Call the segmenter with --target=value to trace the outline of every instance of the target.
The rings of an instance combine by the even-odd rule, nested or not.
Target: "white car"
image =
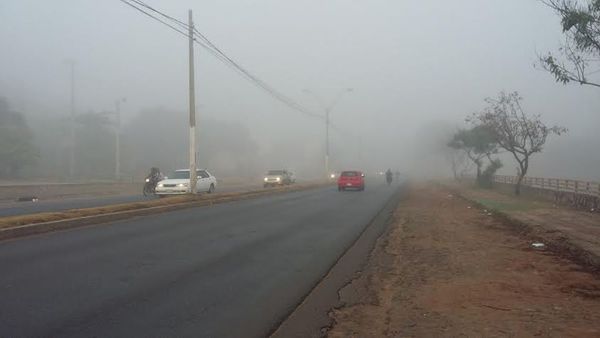
[[[161,197],[168,195],[172,195],[185,194],[190,192],[190,173],[189,169],[181,169],[175,171],[172,175],[158,183],[155,190],[155,194]],[[215,191],[217,184],[216,178],[206,170],[202,169],[197,169],[197,182],[195,192],[204,192],[211,193]]]

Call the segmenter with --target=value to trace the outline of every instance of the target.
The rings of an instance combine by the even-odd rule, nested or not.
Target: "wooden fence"
[[[536,177],[524,177],[522,184],[523,186],[553,193],[555,201],[559,203],[566,203],[580,209],[584,209],[594,211],[600,211],[600,182],[587,181],[568,179],[563,179]],[[509,176],[497,175],[493,178],[495,182],[509,184],[516,184],[518,180],[518,176]]]

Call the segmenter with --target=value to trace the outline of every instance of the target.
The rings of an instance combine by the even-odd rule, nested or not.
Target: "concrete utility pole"
[[[347,88],[340,91],[332,102],[328,104],[323,100],[315,93],[308,89],[304,89],[303,92],[310,95],[321,105],[325,112],[325,173],[327,178],[329,178],[330,172],[329,164],[330,150],[329,130],[330,128],[330,114],[333,109],[339,102],[344,93],[349,93],[354,90],[351,88]]]
[[[195,102],[194,69],[194,52],[193,48],[194,40],[194,29],[192,15],[192,10],[190,9],[188,13],[189,19],[188,26],[189,24],[189,99],[189,123],[190,127],[189,142],[189,157],[190,179],[190,193],[195,195],[196,191],[197,176],[196,171],[196,151],[195,147],[196,139],[196,135],[195,128],[196,124],[195,117]]]
[[[115,135],[115,180],[120,181],[120,166],[121,168],[120,161],[120,143],[121,121],[120,106],[121,102],[126,102],[126,98],[120,98],[115,101],[116,110],[115,111],[116,116]]]
[[[74,178],[75,152],[75,102],[74,83],[75,61],[70,59],[65,61],[70,68],[70,110],[69,133],[69,178],[72,179]]]
[[[329,161],[329,134],[330,114],[331,108],[327,107],[326,109],[325,107],[325,125],[326,129],[325,134],[325,170],[326,176],[328,179],[330,174]]]

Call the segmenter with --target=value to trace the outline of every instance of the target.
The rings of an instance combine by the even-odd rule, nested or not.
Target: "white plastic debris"
[[[471,209],[471,206],[467,206],[468,209]]]
[[[532,243],[531,245],[533,248],[540,249],[545,247],[545,244],[544,243],[536,242],[537,243]]]
[[[493,214],[488,212],[487,215],[488,216],[492,216]]]

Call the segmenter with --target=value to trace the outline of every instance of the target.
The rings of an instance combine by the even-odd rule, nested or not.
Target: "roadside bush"
[[[478,179],[477,182],[480,187],[487,188],[492,188],[493,183],[493,179],[496,172],[503,166],[502,162],[498,159],[493,159],[489,164],[482,173]]]

